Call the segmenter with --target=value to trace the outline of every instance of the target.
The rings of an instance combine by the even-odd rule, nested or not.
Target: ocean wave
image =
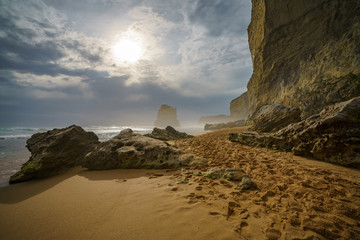
[[[48,128],[34,128],[18,127],[13,127],[11,128],[0,128],[0,132],[33,132],[46,131],[50,129]]]
[[[20,134],[16,135],[0,135],[0,140],[3,139],[1,140],[8,139],[27,139],[31,137],[33,135],[31,134]]]

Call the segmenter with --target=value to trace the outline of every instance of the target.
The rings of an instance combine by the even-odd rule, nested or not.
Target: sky
[[[230,101],[245,92],[247,83],[252,73],[252,66],[248,43],[247,30],[251,15],[251,0],[69,0],[0,0],[0,127],[30,126],[28,127],[79,125],[83,126],[104,125],[151,125],[155,121],[157,112],[161,104],[166,104],[177,108],[178,120],[183,124],[195,122],[202,116],[229,114]]]

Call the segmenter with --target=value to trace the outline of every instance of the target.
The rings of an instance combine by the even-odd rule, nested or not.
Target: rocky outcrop
[[[144,136],[150,137],[156,139],[158,139],[164,141],[174,140],[186,138],[191,138],[194,136],[188,135],[188,134],[184,132],[180,132],[170,126],[168,126],[164,129],[154,128],[153,131],[149,134],[145,134]]]
[[[179,127],[180,125],[179,120],[178,122],[176,108],[170,106],[163,104],[165,105],[161,105],[157,115],[157,119],[154,124],[157,127],[164,127],[168,126]]]
[[[248,111],[252,112],[262,106],[275,103],[290,107],[299,107],[302,113],[302,119],[320,112],[324,107],[359,96],[360,96],[360,39],[360,1],[356,0],[320,0],[316,1],[292,0],[279,0],[275,1],[261,0],[252,0],[252,11],[251,22],[248,28],[249,44],[253,65],[253,74],[248,84],[248,91],[239,98],[232,101],[231,106],[231,115],[238,116],[243,112]]]
[[[252,122],[252,126],[250,130],[261,132],[267,132],[276,131],[292,123],[300,122],[301,118],[300,117],[301,113],[299,108],[289,108],[279,104],[274,104],[268,105],[263,106],[257,110],[248,118]]]
[[[227,115],[217,115],[215,116],[204,116],[200,117],[199,121],[197,122],[200,124],[213,124],[220,123],[229,122],[231,118]]]
[[[25,181],[36,178],[44,178],[55,175],[63,170],[74,166],[81,165],[83,159],[86,154],[92,150],[99,144],[98,137],[92,132],[87,132],[78,126],[73,125],[66,128],[60,129],[56,129],[42,133],[37,133],[27,140],[27,147],[31,153],[31,157],[29,159],[22,167],[20,171],[10,177],[10,183],[16,183]]]
[[[237,121],[224,123],[214,124],[207,124],[204,126],[204,130],[216,130],[228,128],[231,128],[245,126],[245,120],[239,120]]]
[[[230,106],[231,119],[236,120],[238,120],[247,119],[249,114],[251,113],[249,108],[249,104],[248,93],[246,92],[239,97],[231,101]]]
[[[189,162],[189,159],[184,158],[181,151],[171,146],[165,142],[138,134],[133,133],[132,129],[127,129],[120,132],[120,134],[105,142],[100,143],[93,151],[86,155],[82,166],[91,170],[98,170],[130,168],[172,168],[185,165]]]
[[[253,146],[265,147],[287,151],[293,151],[296,155],[309,156],[324,161],[352,167],[360,168],[360,96],[350,100],[333,105],[326,108],[318,114],[309,117],[305,120],[298,123],[292,124],[272,134],[257,134],[251,133],[229,134],[229,140],[240,143]]]

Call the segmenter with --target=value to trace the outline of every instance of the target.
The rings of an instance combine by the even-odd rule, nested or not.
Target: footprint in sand
[[[235,231],[239,232],[240,234],[243,228],[248,226],[248,223],[244,221],[243,221],[236,227]]]
[[[275,240],[280,238],[281,236],[281,232],[278,230],[270,228],[269,227],[266,231],[266,233],[267,239],[271,240]]]
[[[190,197],[191,198],[195,197],[195,193],[191,193],[186,197],[189,198]]]
[[[206,198],[206,197],[202,195],[199,195],[195,197],[196,199],[205,200]]]
[[[188,201],[188,204],[194,204],[198,202],[197,200],[191,199]]]
[[[249,212],[245,209],[243,209],[240,213],[240,218],[242,219],[246,219],[250,216]]]
[[[221,215],[220,214],[219,212],[209,212],[209,215],[215,215],[213,216],[217,215]]]

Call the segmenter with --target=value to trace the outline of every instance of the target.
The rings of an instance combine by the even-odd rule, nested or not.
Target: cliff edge
[[[248,84],[248,92],[231,102],[231,115],[239,119],[244,118],[250,113],[264,105],[275,103],[290,107],[300,107],[303,119],[322,110],[326,106],[360,96],[360,35],[360,0],[321,0],[317,1],[303,0],[280,0],[276,1],[260,0],[252,0],[252,11],[251,22],[248,28],[249,44],[253,66],[253,74]]]

